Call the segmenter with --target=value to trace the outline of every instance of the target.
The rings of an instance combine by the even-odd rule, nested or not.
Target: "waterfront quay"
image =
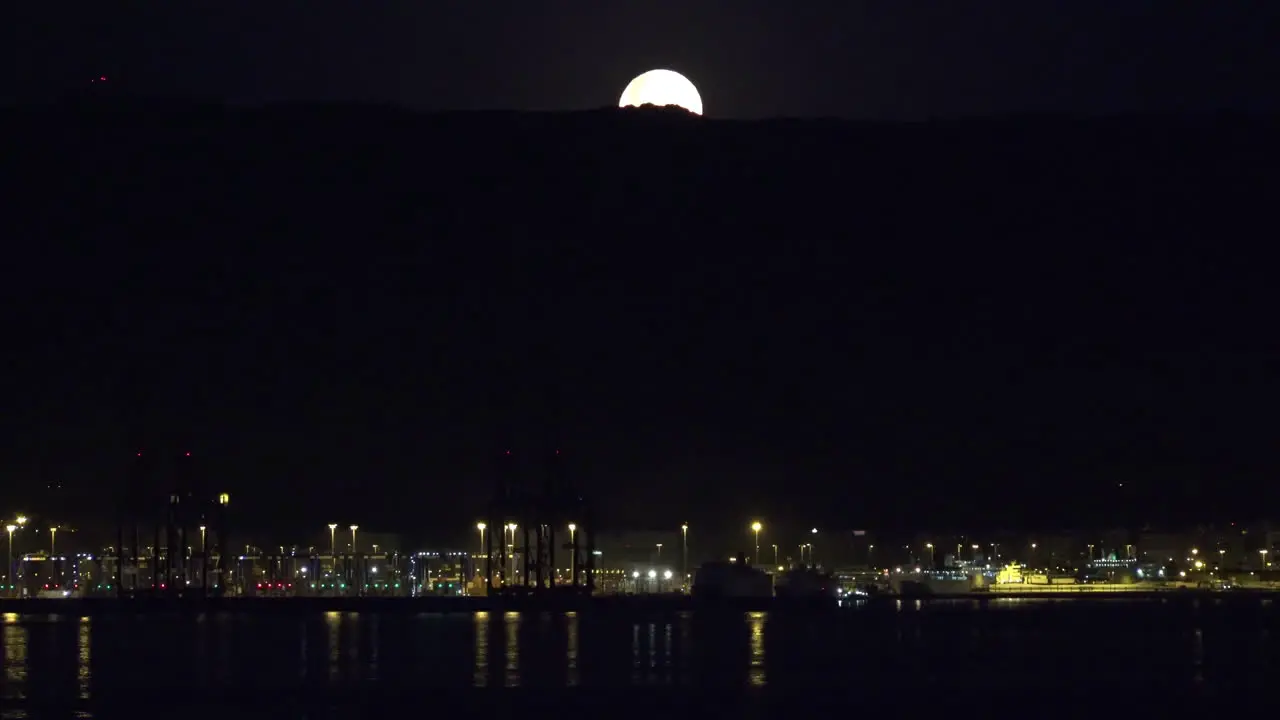
[[[122,598],[89,597],[0,599],[0,612],[7,614],[49,614],[83,615],[191,612],[197,613],[302,614],[322,612],[394,613],[615,612],[653,614],[700,611],[713,612],[790,612],[843,611],[886,605],[918,608],[925,604],[963,602],[977,606],[1027,600],[1044,600],[1088,602],[1127,601],[1200,602],[1255,604],[1280,598],[1280,590],[1217,590],[1118,590],[1039,592],[979,592],[906,596],[889,594],[839,600],[759,598],[699,599],[682,594],[523,596],[325,597],[230,597],[222,598],[144,597]]]

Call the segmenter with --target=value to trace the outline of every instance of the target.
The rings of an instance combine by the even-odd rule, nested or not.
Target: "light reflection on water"
[[[1270,677],[1280,668],[1280,620],[1271,608],[1154,603],[1140,607],[1111,605],[1090,610],[1067,603],[994,603],[979,608],[908,601],[834,615],[795,613],[683,613],[641,618],[609,613],[505,613],[382,615],[333,612],[311,616],[208,613],[203,615],[3,616],[0,701],[102,702],[104,696],[129,696],[152,688],[181,690],[185,697],[218,697],[228,692],[261,692],[267,699],[305,690],[310,695],[364,691],[419,693],[425,688],[609,687],[632,686],[845,687],[851,677],[872,688],[901,674],[929,682],[964,684],[995,666],[1002,676],[1038,678],[1087,666],[1091,673],[1209,687],[1237,678]],[[1087,660],[1064,654],[1076,646],[1090,648]],[[1045,654],[1043,647],[1069,648]]]
[[[481,611],[474,614],[474,664],[473,683],[475,687],[483,688],[488,686],[489,660],[489,612]]]
[[[521,684],[520,669],[520,642],[519,633],[521,622],[521,612],[505,612],[503,618],[505,629],[505,666],[504,687],[517,687]]]
[[[335,681],[339,678],[341,662],[340,660],[341,614],[335,611],[325,613],[324,619],[327,635],[328,677],[330,681]]]
[[[753,686],[762,686],[766,684],[765,647],[764,633],[767,614],[763,612],[752,612],[747,614],[747,621],[750,631],[749,684]]]
[[[17,614],[5,613],[3,617],[3,670],[4,682],[3,691],[0,695],[4,700],[17,700],[26,698],[27,686],[28,629],[19,620]]]
[[[579,627],[580,621],[577,612],[568,612],[566,616],[566,657],[567,669],[566,684],[570,687],[575,687],[580,683],[579,668]]]
[[[90,699],[91,661],[91,627],[90,618],[81,616],[77,636],[77,675],[78,697],[81,701]]]

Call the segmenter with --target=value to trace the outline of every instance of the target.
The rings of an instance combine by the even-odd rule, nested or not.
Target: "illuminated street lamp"
[[[52,556],[56,555],[56,534],[58,527],[56,526],[51,526],[50,529],[51,538],[50,555]]]
[[[485,522],[478,522],[476,525],[479,535],[480,543],[480,549],[478,557],[483,555],[486,562],[486,568],[490,567],[487,550],[484,539],[487,526]],[[476,562],[475,568],[477,575],[479,571],[479,566]],[[486,569],[486,584],[488,581],[488,573]]]
[[[930,560],[929,563],[929,567],[933,569],[934,563],[934,545],[931,543],[926,543],[926,547],[929,551]]]
[[[352,553],[355,554],[357,547],[357,538],[356,534],[359,526],[354,524],[349,526],[352,537]]]
[[[19,515],[14,519],[19,527],[24,526],[28,522],[28,518],[23,515]]]
[[[336,523],[330,523],[328,527],[330,531],[331,539],[331,556],[336,557],[336,539],[335,535],[338,524]]]
[[[6,555],[6,585],[11,591],[12,587],[13,549],[13,534],[19,527],[14,524],[8,524],[5,528],[8,534],[8,551]]]
[[[507,544],[509,561],[509,566],[503,571],[509,571],[513,577],[516,569],[516,561],[514,556],[515,552],[515,544],[517,525],[516,523],[510,523],[505,526],[505,530],[510,532],[510,543],[506,543],[507,538],[504,533],[504,543]]]
[[[1268,554],[1269,550],[1265,548],[1260,548],[1259,552],[1262,557],[1262,567],[1267,567],[1270,565],[1266,561],[1266,555]]]
[[[816,561],[814,557],[814,544],[811,540],[809,544],[809,565],[815,568],[817,568]],[[811,535],[816,537],[819,531],[816,527],[811,529]]]
[[[688,576],[687,569],[687,559],[688,555],[687,550],[688,523],[684,523],[681,527],[682,535],[682,559],[681,570],[682,584],[687,581]]]
[[[656,543],[657,553],[657,561],[661,564],[661,555],[663,543]]]
[[[759,535],[763,527],[759,521],[754,521],[751,526],[751,530],[754,532],[755,542],[755,563],[759,565]]]

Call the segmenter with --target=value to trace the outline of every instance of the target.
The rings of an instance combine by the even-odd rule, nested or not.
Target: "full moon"
[[[658,106],[677,106],[697,115],[702,115],[703,107],[701,98],[694,84],[679,73],[663,69],[656,69],[644,73],[633,79],[625,88],[619,102],[619,107],[640,106],[647,104]]]

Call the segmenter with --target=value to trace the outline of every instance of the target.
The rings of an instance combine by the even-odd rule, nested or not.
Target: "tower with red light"
[[[484,533],[485,579],[487,592],[508,595],[528,595],[552,593],[591,593],[595,586],[595,519],[589,504],[569,481],[566,452],[558,448],[547,452],[535,467],[520,467],[516,453],[505,449],[499,456],[494,496],[489,504],[484,524],[491,532]],[[565,565],[564,556],[557,562],[558,553],[568,554],[569,576],[558,575],[557,568]]]
[[[195,453],[186,449],[168,452],[140,448],[133,451],[124,491],[118,495],[115,565],[113,576],[114,594],[121,596],[143,596],[204,597],[222,592],[222,548],[227,547],[226,514],[229,496],[209,493],[197,465]]]

